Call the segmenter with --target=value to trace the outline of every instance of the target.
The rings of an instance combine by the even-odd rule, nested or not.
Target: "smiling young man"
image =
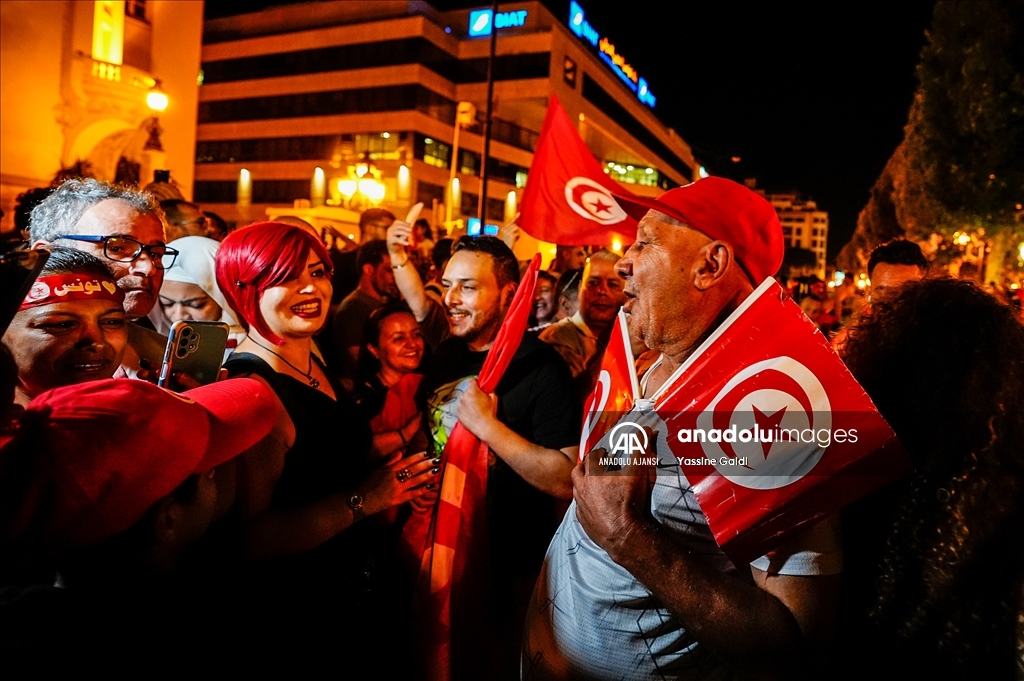
[[[574,398],[571,372],[556,351],[528,332],[493,395],[482,393],[475,380],[505,318],[519,282],[518,264],[511,250],[496,237],[462,237],[456,244],[443,276],[446,292],[444,306],[450,336],[439,345],[420,389],[434,453],[440,455],[457,421],[487,444],[491,453],[487,487],[487,515],[493,607],[487,618],[502,629],[495,634],[503,648],[498,666],[510,675],[517,670],[516,656],[525,606],[555,526],[557,501],[571,498],[571,473],[578,450],[580,407]],[[399,278],[400,287],[409,283]]]

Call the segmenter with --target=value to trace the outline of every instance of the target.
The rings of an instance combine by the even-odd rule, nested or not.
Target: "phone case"
[[[217,380],[223,360],[229,329],[227,325],[221,322],[183,320],[174,323],[169,334],[158,383],[162,387],[168,387],[171,373],[177,371],[184,372],[203,385],[211,383]]]

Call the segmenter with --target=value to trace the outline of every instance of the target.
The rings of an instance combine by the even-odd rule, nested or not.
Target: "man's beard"
[[[475,343],[486,335],[491,335],[492,337],[487,339],[488,343],[493,340],[493,336],[497,336],[497,329],[500,328],[500,323],[505,313],[499,308],[492,308],[487,316],[480,318],[480,323],[464,335],[460,337],[468,343]]]

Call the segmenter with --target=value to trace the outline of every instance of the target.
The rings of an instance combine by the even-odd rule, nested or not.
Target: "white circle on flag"
[[[719,442],[701,442],[703,451],[723,477],[742,487],[764,490],[784,487],[804,477],[818,464],[831,440],[832,416],[830,402],[821,381],[804,365],[791,357],[774,357],[754,364],[738,373],[725,385],[697,418],[697,427],[708,433],[713,428],[733,430],[740,436],[743,432],[760,435],[745,441],[742,436],[728,442],[733,452],[728,454]],[[763,372],[778,372],[797,384],[805,395],[794,395],[789,392],[789,381],[780,382],[780,387],[762,388],[741,396],[724,424],[713,416],[719,403],[746,380]],[[763,433],[771,430],[771,442],[764,442]],[[746,460],[742,466],[737,463],[741,458]],[[803,404],[810,404],[810,412]]]
[[[603,225],[610,225],[619,223],[626,219],[626,214],[607,189],[589,178],[576,176],[570,179],[565,186],[565,197],[572,210],[583,217]]]

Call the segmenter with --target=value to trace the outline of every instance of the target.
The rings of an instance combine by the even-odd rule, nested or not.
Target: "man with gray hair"
[[[154,306],[162,283],[164,270],[170,266],[178,252],[166,246],[164,216],[158,204],[150,195],[135,189],[117,186],[93,179],[73,179],[65,182],[31,211],[30,240],[33,248],[47,247],[52,244],[70,247],[94,254],[107,262],[125,296],[125,312],[129,319],[136,320],[146,316]]]

